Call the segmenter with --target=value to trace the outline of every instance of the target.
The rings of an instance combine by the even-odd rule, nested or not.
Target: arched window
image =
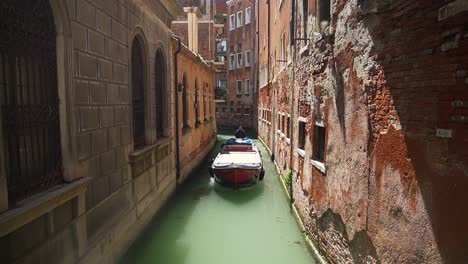
[[[194,102],[195,118],[195,122],[197,126],[200,122],[199,111],[199,103],[198,86],[198,79],[195,79],[195,98]]]
[[[140,39],[137,37],[135,37],[132,44],[131,53],[131,76],[132,102],[133,124],[133,130],[134,150],[139,149],[145,146],[146,143],[145,138],[145,91],[144,87],[145,85],[144,80],[145,72],[143,52],[143,46]]]
[[[53,14],[48,0],[33,1],[19,0],[17,1],[2,1],[2,10],[6,10],[0,16],[0,33],[1,37],[0,46],[0,98],[2,119],[3,151],[9,198],[10,203],[14,203],[59,183],[63,181],[63,172],[60,130],[56,46],[56,32]]]
[[[162,50],[158,49],[156,53],[155,60],[155,93],[156,99],[155,97],[156,107],[156,133],[157,139],[164,138],[164,118],[167,114],[165,112],[166,108],[164,104],[165,100],[164,100],[166,89],[166,66],[164,56]]]
[[[182,102],[183,128],[188,128],[188,111],[187,104],[188,106],[187,97],[187,91],[188,89],[187,84],[186,75],[184,72],[183,78],[182,97]]]

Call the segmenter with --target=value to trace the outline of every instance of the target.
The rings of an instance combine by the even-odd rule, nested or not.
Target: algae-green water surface
[[[244,190],[236,191],[224,188],[213,183],[207,169],[212,158],[207,159],[203,164],[177,192],[177,193],[149,224],[142,234],[123,257],[120,263],[192,264],[289,264],[316,263],[313,256],[307,250],[300,231],[291,212],[286,198],[281,188],[277,174],[266,150],[260,142],[256,140],[256,144],[261,149],[266,172],[264,181]],[[218,143],[211,156],[215,156],[220,146],[219,142],[223,141],[228,137],[218,136]]]

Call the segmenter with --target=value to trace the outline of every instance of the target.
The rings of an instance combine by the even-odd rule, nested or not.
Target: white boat
[[[210,173],[218,183],[224,185],[232,187],[242,187],[254,184],[259,180],[263,180],[264,174],[264,170],[260,152],[251,139],[244,138],[244,139],[228,139],[214,160],[210,169]]]

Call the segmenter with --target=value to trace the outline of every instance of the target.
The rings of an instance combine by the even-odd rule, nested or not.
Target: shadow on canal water
[[[260,196],[264,190],[264,186],[261,182],[252,186],[237,190],[234,190],[231,188],[224,187],[216,184],[213,188],[216,193],[222,198],[232,203],[232,204],[236,204],[241,205],[250,202],[254,202],[255,198]]]
[[[218,136],[218,141],[212,152],[198,169],[194,171],[186,182],[178,188],[177,192],[150,222],[139,237],[121,259],[119,263],[204,264],[265,263],[274,264],[287,262],[296,264],[309,263],[314,263],[312,256],[308,253],[302,242],[302,235],[290,213],[289,208],[271,163],[267,163],[268,155],[264,154],[263,158],[268,174],[264,180],[251,187],[237,191],[217,185],[211,178],[207,169],[218,152],[222,142],[231,136],[230,130],[220,130],[219,133],[229,133],[225,135]]]

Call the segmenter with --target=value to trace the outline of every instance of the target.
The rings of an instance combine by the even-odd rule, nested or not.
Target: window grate
[[[12,206],[17,202],[34,194],[45,190],[63,181],[63,174],[60,129],[56,55],[56,37],[55,26],[51,8],[47,1],[22,1],[3,1],[0,13],[0,60],[0,85],[2,116],[5,167],[9,200]]]

